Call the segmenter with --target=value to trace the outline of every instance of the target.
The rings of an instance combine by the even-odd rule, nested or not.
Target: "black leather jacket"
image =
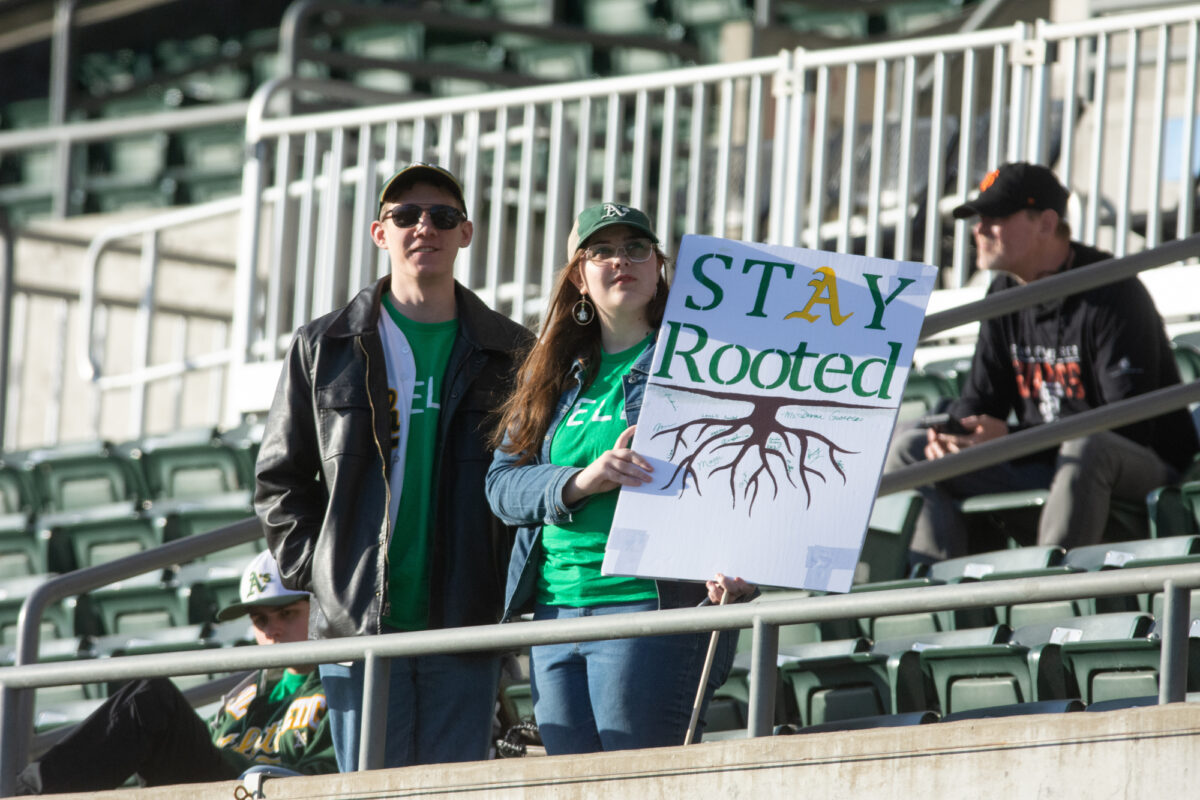
[[[286,587],[312,592],[310,638],[322,638],[379,633],[387,601],[387,550],[392,532],[386,518],[390,428],[386,365],[377,326],[382,292],[389,290],[389,276],[356,295],[347,306],[304,325],[297,332],[286,357],[258,455],[255,506]],[[442,384],[440,421],[434,470],[437,476],[430,571],[429,628],[497,623],[512,533],[492,515],[484,498],[484,479],[493,454],[486,442],[492,413],[510,392],[518,355],[532,339],[529,331],[489,308],[472,293],[456,283],[455,292],[459,327]]]

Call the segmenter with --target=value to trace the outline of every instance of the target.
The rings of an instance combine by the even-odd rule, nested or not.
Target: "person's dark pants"
[[[224,760],[212,741],[208,727],[197,715],[171,681],[163,677],[129,682],[111,696],[69,735],[17,775],[18,794],[58,793],[107,790],[119,787],[134,773],[147,785],[205,782],[236,779],[241,771]]]

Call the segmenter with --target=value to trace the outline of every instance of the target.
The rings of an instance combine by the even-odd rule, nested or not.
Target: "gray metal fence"
[[[989,169],[1006,160],[1027,159],[1052,164],[1076,195],[1068,214],[1079,236],[1124,254],[1194,232],[1196,76],[1200,37],[1200,4],[1183,7],[1068,24],[1031,23],[949,36],[837,49],[791,51],[743,62],[306,116],[274,117],[256,102],[248,117],[236,346],[251,360],[278,358],[295,325],[337,306],[387,268],[367,237],[379,185],[399,165],[412,160],[438,161],[462,177],[476,238],[458,262],[458,279],[516,320],[536,321],[574,213],[589,203],[608,198],[649,210],[668,244],[686,232],[792,244],[932,263],[945,268],[945,284],[959,286],[968,276],[969,224],[947,218]]]

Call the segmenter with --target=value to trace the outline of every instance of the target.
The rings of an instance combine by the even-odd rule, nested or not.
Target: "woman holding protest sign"
[[[533,610],[534,619],[559,619],[681,607],[748,596],[755,588],[741,580],[718,574],[705,585],[600,574],[619,487],[640,485],[651,480],[652,465],[630,448],[667,295],[666,260],[647,215],[635,208],[604,202],[581,211],[568,240],[568,262],[557,278],[539,337],[520,370],[517,389],[502,408],[494,459],[487,477],[487,498],[498,518],[520,528],[509,567],[505,619]],[[539,732],[550,755],[683,744],[710,640],[706,633],[538,646],[531,653],[532,689]],[[721,634],[700,707],[701,712],[729,672],[736,643],[736,632]]]

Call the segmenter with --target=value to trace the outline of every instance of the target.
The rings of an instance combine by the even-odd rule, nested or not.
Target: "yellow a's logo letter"
[[[834,325],[842,325],[853,313],[843,315],[840,311],[836,277],[834,271],[829,267],[822,266],[814,271],[823,277],[812,279],[808,285],[815,289],[804,309],[791,312],[784,319],[802,318],[810,322],[818,321],[818,316],[810,312],[814,305],[823,304],[829,307],[830,318]]]

